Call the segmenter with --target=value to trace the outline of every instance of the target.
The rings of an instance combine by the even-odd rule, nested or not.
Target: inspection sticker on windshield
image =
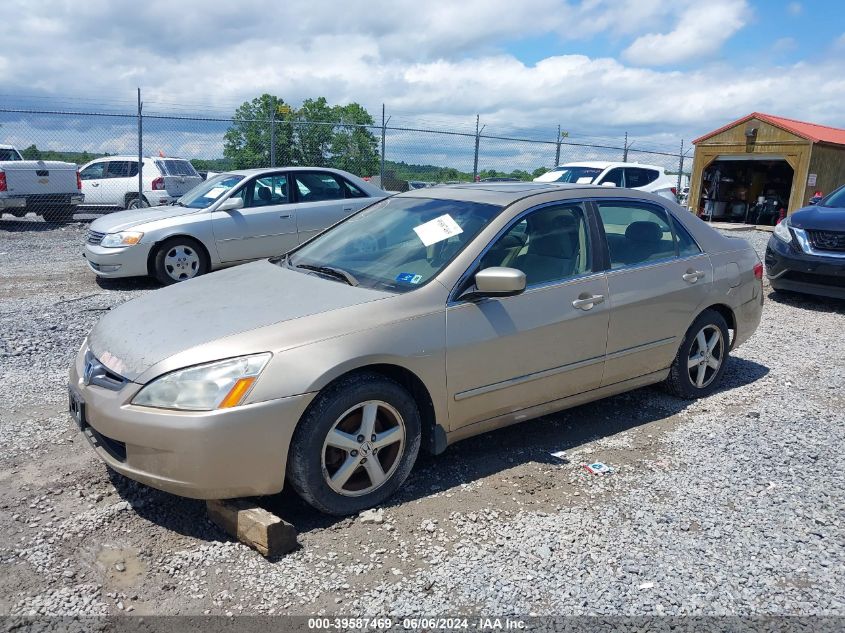
[[[449,214],[445,214],[441,216],[418,226],[413,229],[425,246],[429,246],[463,232],[463,230]]]
[[[419,284],[422,279],[422,275],[411,273],[401,273],[396,277],[396,281],[413,284]]]

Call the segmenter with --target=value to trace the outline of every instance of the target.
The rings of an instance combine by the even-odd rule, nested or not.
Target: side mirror
[[[812,198],[808,201],[809,206],[810,205],[817,205],[820,199]]]
[[[617,186],[615,183],[607,181],[603,182],[601,184],[602,187],[615,187]]]
[[[243,208],[244,204],[244,200],[240,197],[233,197],[227,199],[220,204],[216,210],[225,212],[237,210]]]
[[[526,283],[525,273],[517,269],[505,267],[491,267],[479,271],[475,276],[475,287],[467,289],[459,298],[469,300],[474,300],[486,297],[503,297],[516,295],[525,291]]]

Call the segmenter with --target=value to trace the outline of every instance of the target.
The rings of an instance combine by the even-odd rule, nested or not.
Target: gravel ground
[[[206,519],[203,504],[154,491],[110,472],[99,462],[64,412],[67,368],[84,335],[104,311],[155,288],[152,282],[134,281],[99,285],[78,254],[87,225],[80,223],[57,229],[28,218],[0,221],[0,385],[0,510],[0,614],[364,614],[369,615],[500,614],[845,614],[845,492],[839,456],[845,448],[843,303],[767,293],[762,324],[753,339],[734,352],[722,392],[689,404],[651,387],[462,442],[437,458],[423,457],[399,497],[365,518],[334,519],[315,515],[289,492],[262,502],[298,526],[302,548],[271,562],[225,536]],[[580,464],[598,459],[615,467],[613,475],[589,476]],[[744,233],[762,254],[769,233]],[[565,450],[564,460],[549,454]]]

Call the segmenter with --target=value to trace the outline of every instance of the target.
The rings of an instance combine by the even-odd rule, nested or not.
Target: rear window
[[[21,159],[16,150],[9,148],[0,148],[0,161],[20,161]]]
[[[163,175],[176,176],[199,176],[199,175],[189,161],[185,160],[167,159],[169,160],[158,160],[156,163]]]

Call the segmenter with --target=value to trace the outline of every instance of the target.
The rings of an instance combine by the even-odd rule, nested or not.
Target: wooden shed
[[[826,194],[845,182],[845,130],[755,112],[694,140],[695,151],[690,184],[689,207],[694,212],[717,219],[774,224],[770,210],[792,212],[806,205],[816,190]],[[765,215],[761,209],[769,209]]]

